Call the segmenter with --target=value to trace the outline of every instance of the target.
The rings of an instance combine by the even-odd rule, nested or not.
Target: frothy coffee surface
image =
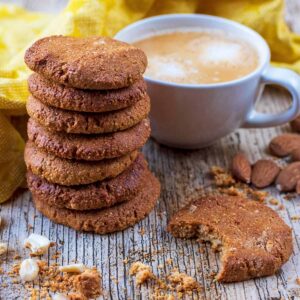
[[[148,58],[148,66],[145,75],[152,78],[170,82],[192,84],[202,84],[224,82],[240,78],[252,72],[258,66],[259,60],[257,53],[247,42],[229,37],[225,32],[203,31],[198,31],[189,32],[187,31],[181,31],[156,35],[150,37],[133,43],[145,52]]]

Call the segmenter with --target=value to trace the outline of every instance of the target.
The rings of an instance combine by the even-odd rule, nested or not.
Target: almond
[[[276,185],[279,191],[294,191],[296,187],[297,182],[300,181],[300,162],[293,162],[284,168],[279,174],[276,180]]]
[[[300,116],[298,117],[290,123],[291,127],[293,130],[293,131],[298,132],[300,132]]]
[[[37,255],[41,255],[47,252],[50,246],[50,241],[47,237],[37,234],[33,233],[24,241],[24,245],[26,248],[30,248],[32,252],[32,254]]]
[[[298,149],[294,149],[291,153],[291,157],[293,161],[300,161],[300,148],[296,148]]]
[[[247,183],[250,183],[251,173],[251,165],[244,153],[240,152],[239,152],[233,157],[232,164],[232,172],[235,177],[240,180]]]
[[[251,181],[254,186],[258,188],[263,188],[268,186],[272,184],[275,180],[280,171],[280,169],[276,163],[274,161],[265,159],[261,159],[256,162],[253,167],[252,172]]]
[[[98,271],[93,269],[86,269],[83,273],[77,276],[74,281],[74,285],[77,291],[81,293],[83,295],[88,299],[95,299],[102,294],[101,279],[101,277]]]
[[[83,271],[87,268],[81,263],[76,263],[78,264],[72,264],[61,266],[59,267],[59,271],[63,272],[72,273],[80,273],[85,272]]]
[[[278,136],[272,139],[269,145],[270,152],[274,155],[280,157],[282,157],[287,156],[291,154],[294,149],[300,148],[300,135],[297,134],[287,133]]]
[[[37,277],[39,272],[39,266],[36,260],[29,258],[31,259],[27,259],[23,260],[20,266],[19,274],[21,278],[22,281],[26,282],[30,281],[34,281]]]

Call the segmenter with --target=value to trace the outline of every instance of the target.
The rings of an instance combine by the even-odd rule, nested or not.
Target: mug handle
[[[292,103],[288,109],[282,112],[275,114],[263,113],[257,112],[254,107],[247,117],[242,127],[247,128],[256,128],[269,127],[281,125],[286,123],[296,118],[300,111],[300,76],[296,73],[290,70],[282,68],[270,67],[262,74],[261,80],[263,85],[273,84],[278,85],[283,87],[289,91],[292,97]]]

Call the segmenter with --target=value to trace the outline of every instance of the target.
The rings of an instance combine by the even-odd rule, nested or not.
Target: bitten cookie
[[[129,86],[136,81],[141,79],[147,65],[147,58],[143,51],[129,44],[106,37],[94,37],[80,38],[64,36],[49,36],[41,39],[35,42],[25,53],[25,62],[30,69],[38,73],[52,81],[68,86],[84,89],[93,89],[97,90],[110,89],[116,89]]]
[[[115,132],[129,128],[137,124],[148,116],[150,109],[150,98],[147,96],[133,105],[124,109],[110,112],[98,113],[89,113],[69,111],[45,105],[37,99],[32,96],[30,96],[27,102],[27,111],[30,117],[42,125],[54,131],[61,131],[69,133],[95,134]]]
[[[134,162],[125,170],[119,175],[114,178],[86,185],[70,186],[64,186],[51,183],[42,178],[35,175],[29,171],[27,173],[27,184],[32,194],[45,204],[59,208],[65,208],[77,210],[85,210],[98,209],[112,206],[118,203],[129,200],[136,196],[142,188],[143,183],[149,174],[146,161],[141,153],[140,153]]]
[[[144,183],[140,193],[129,201],[123,202],[115,206],[99,210],[85,211],[78,211],[53,207],[50,206],[38,197],[34,196],[33,200],[37,209],[44,215],[53,221],[73,228],[82,231],[89,231],[101,234],[105,234],[117,231],[123,230],[135,224],[147,216],[154,207],[159,196],[160,192],[160,185],[157,179],[148,170],[147,179]]]
[[[175,237],[188,238],[197,237],[201,240],[210,241],[216,250],[221,250],[221,270],[217,275],[216,279],[223,282],[233,282],[246,280],[252,278],[270,275],[274,274],[289,258],[293,251],[291,230],[276,213],[276,212],[261,203],[234,196],[207,196],[194,201],[176,213],[169,222],[168,229]]]
[[[131,106],[146,96],[146,84],[143,79],[136,81],[129,87],[113,90],[85,90],[68,87],[63,85],[54,83],[41,76],[34,72],[28,79],[28,86],[31,94],[45,104],[59,108],[68,110],[86,112],[103,112],[121,109]]]
[[[30,118],[28,122],[28,137],[38,148],[57,156],[63,158],[94,161],[122,156],[140,148],[145,144],[150,135],[150,123],[147,118],[136,125],[126,130],[102,135],[89,135],[69,134],[57,132],[51,132]]]
[[[38,148],[31,142],[27,142],[25,148],[24,157],[27,168],[34,174],[43,178],[50,182],[62,185],[76,185],[94,183],[94,182],[103,180],[107,178],[112,178],[118,175],[131,165],[131,164],[136,158],[139,152],[135,151],[124,156],[112,159],[107,159],[95,162],[89,161],[78,161],[60,158],[49,153],[44,152]]]

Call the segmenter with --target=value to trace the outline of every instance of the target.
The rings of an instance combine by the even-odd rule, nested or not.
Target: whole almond
[[[276,185],[279,191],[294,191],[296,188],[297,182],[300,181],[300,162],[293,162],[284,168],[279,174],[276,180]]]
[[[248,183],[250,183],[251,175],[251,165],[248,160],[244,153],[240,152],[239,152],[233,157],[232,164],[232,172],[233,176],[242,181]]]
[[[290,123],[291,127],[293,130],[293,131],[298,132],[300,132],[300,116],[298,117]]]
[[[291,153],[291,157],[293,161],[300,161],[300,148],[296,148],[298,149],[294,149]]]
[[[280,169],[276,163],[274,161],[265,159],[261,159],[256,162],[253,166],[252,171],[251,181],[254,186],[258,188],[263,188],[268,186],[272,184],[275,180],[280,171]]]
[[[270,152],[274,155],[280,157],[282,157],[287,156],[291,154],[294,149],[300,148],[300,135],[297,134],[287,133],[278,136],[272,139],[269,145]]]

